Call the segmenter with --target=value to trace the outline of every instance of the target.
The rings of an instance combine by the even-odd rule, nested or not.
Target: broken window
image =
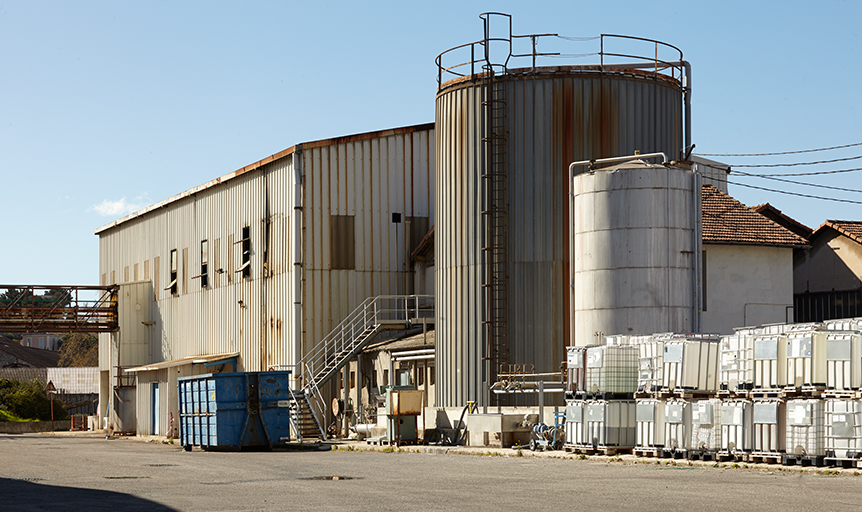
[[[207,240],[202,240],[201,243],[200,270],[201,288],[207,288],[209,283],[208,282],[208,244]]]
[[[241,273],[242,277],[250,277],[251,249],[250,228],[247,226],[242,228],[242,235],[240,240],[234,243],[237,244],[241,244],[241,266],[234,272]]]
[[[164,290],[169,290],[171,295],[176,295],[177,293],[178,264],[177,257],[177,250],[175,249],[170,251],[170,279],[169,284]]]

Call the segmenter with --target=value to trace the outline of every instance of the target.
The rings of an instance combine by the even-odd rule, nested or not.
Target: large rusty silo
[[[568,165],[574,161],[640,153],[662,152],[677,160],[685,143],[686,93],[682,53],[660,42],[617,36],[603,36],[575,43],[555,35],[513,36],[509,17],[483,15],[485,38],[444,52],[437,58],[439,85],[436,99],[435,186],[437,219],[435,255],[437,406],[462,406],[470,399],[487,406],[497,403],[488,390],[505,364],[531,365],[537,373],[558,371],[570,335],[569,202]],[[600,48],[588,64],[537,67],[546,44],[589,44]],[[610,52],[611,43],[640,43],[642,59],[627,51]],[[501,20],[510,27],[500,36],[492,34],[491,20]],[[670,49],[673,58],[661,61],[657,55]],[[517,54],[519,42],[532,50]]]

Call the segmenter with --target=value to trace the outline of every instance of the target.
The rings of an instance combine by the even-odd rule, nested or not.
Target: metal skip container
[[[288,442],[290,438],[290,416],[291,394],[289,386],[290,371],[253,372],[209,374],[178,379],[178,388],[180,419],[180,442],[184,449],[190,450],[193,445],[208,449],[223,449],[261,446],[268,448]]]

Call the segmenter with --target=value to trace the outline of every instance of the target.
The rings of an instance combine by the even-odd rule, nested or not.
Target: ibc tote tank
[[[701,242],[700,217],[700,182],[698,174],[686,169],[634,160],[622,164],[590,170],[583,166],[574,179],[574,271],[572,279],[574,294],[574,345],[587,345],[597,332],[636,334],[663,332],[700,332],[699,291],[700,282],[698,274]]]
[[[505,251],[508,295],[506,331],[509,363],[533,364],[538,373],[557,371],[570,339],[569,197],[568,166],[572,161],[660,151],[676,159],[682,149],[684,89],[682,80],[666,71],[591,65],[573,66],[531,67],[527,60],[520,69],[513,57],[495,80],[495,94],[505,102],[504,115],[495,121],[505,127],[507,246]],[[488,367],[483,329],[485,258],[483,248],[484,153],[483,108],[485,74],[478,59],[482,47],[472,42],[464,58],[452,62],[468,62],[461,77],[446,81],[446,65],[440,67],[443,78],[437,91],[435,119],[436,211],[435,268],[437,367],[436,405],[461,408],[468,399],[488,403],[487,387],[495,380],[494,369]],[[605,334],[628,334],[627,330],[606,329]],[[590,346],[601,339],[591,337],[579,344]],[[642,240],[650,248],[656,243],[647,237]],[[670,326],[643,332],[669,331]],[[650,42],[648,54],[652,60],[654,46]],[[439,56],[446,62],[448,51]]]

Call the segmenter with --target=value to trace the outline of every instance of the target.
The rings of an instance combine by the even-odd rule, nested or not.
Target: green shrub
[[[45,384],[37,380],[33,380],[29,382],[21,382],[5,379],[0,379],[0,409],[6,410],[18,417],[33,420],[51,421],[51,406]],[[64,419],[68,416],[61,402],[55,398],[53,415],[55,420]]]

